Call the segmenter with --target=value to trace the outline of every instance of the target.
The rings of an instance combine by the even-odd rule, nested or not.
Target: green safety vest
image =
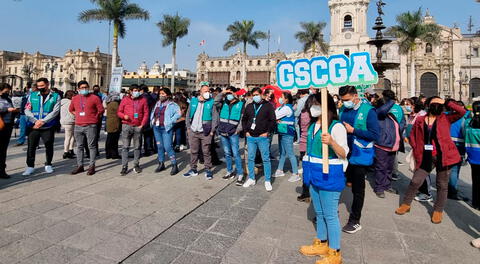
[[[245,102],[239,101],[238,102],[232,105],[230,105],[226,103],[223,104],[220,114],[220,122],[229,123],[234,125],[238,125],[241,118],[242,111],[244,103]]]
[[[47,98],[43,103],[43,98],[39,91],[38,91],[30,93],[29,101],[31,105],[31,111],[35,118],[38,120],[45,118],[48,114],[52,112],[55,106],[60,99],[60,97],[58,93],[51,92],[47,97]]]
[[[394,104],[390,110],[389,113],[392,113],[396,119],[399,125],[401,123],[404,117],[404,115],[403,110],[401,106],[397,104]]]
[[[213,121],[212,120],[212,112],[214,104],[214,100],[212,99],[208,99],[210,100],[204,101],[204,103],[202,117],[202,121],[207,122]],[[194,119],[193,118],[196,112],[199,102],[197,97],[195,97],[191,99],[190,106],[190,119]]]
[[[323,158],[323,146],[321,138],[322,136],[322,129],[319,129],[316,134],[314,132],[315,128],[315,124],[311,124],[308,130],[307,143],[307,155],[312,157],[319,158]],[[329,146],[329,159],[334,159],[338,158],[336,154],[333,149]],[[338,120],[334,120],[331,124],[327,132],[331,134],[332,127],[339,122]]]
[[[359,108],[355,119],[354,128],[357,129],[363,130],[367,130],[367,120],[369,111],[373,108],[370,104],[366,103],[361,103],[360,108]],[[340,111],[340,118],[343,113],[344,107],[342,107],[342,108]]]

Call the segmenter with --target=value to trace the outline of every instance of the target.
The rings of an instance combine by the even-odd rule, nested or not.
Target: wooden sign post
[[[326,87],[320,89],[321,95],[321,99],[322,103],[321,108],[322,109],[321,124],[323,133],[328,133],[328,91]],[[328,144],[322,144],[322,157],[323,173],[328,175],[329,171],[329,148]]]

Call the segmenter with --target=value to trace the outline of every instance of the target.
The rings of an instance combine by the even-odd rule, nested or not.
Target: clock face
[[[351,33],[346,33],[345,35],[345,39],[351,39],[352,36]]]

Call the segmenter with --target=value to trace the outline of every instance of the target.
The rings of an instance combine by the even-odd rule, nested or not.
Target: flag
[[[203,40],[200,42],[200,46],[204,46],[206,42],[207,41]]]

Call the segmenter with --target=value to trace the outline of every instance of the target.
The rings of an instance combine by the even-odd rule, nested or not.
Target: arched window
[[[344,18],[344,28],[352,28],[353,26],[352,16],[350,15],[346,15]]]
[[[240,80],[241,76],[241,75],[240,71],[237,71],[236,74],[236,80]]]
[[[203,74],[201,74],[200,80],[203,81],[205,80],[205,75]]]
[[[432,49],[432,44],[431,43],[427,43],[426,46],[426,53],[432,53],[433,47]]]

